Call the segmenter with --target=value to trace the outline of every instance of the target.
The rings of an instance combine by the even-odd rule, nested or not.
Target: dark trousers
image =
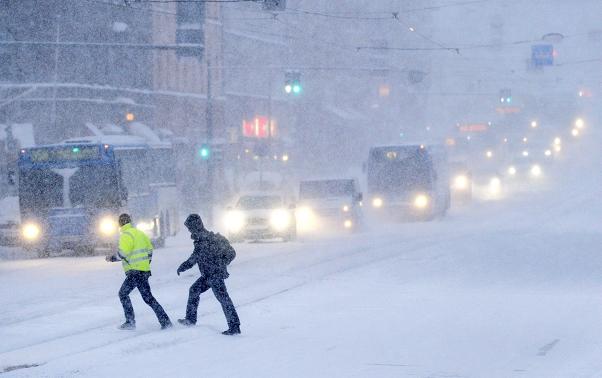
[[[220,302],[229,327],[238,326],[240,325],[240,321],[233,303],[228,293],[223,279],[213,278],[208,278],[202,276],[190,287],[186,313],[186,318],[195,324],[197,320],[197,311],[201,294],[211,288],[217,300]]]
[[[126,321],[129,322],[135,323],[135,316],[133,307],[129,295],[137,287],[144,301],[144,302],[152,308],[156,315],[160,324],[164,325],[170,322],[169,318],[162,307],[154,297],[152,294],[149,283],[150,272],[134,271],[128,271],[125,279],[119,291],[119,297],[123,307]]]

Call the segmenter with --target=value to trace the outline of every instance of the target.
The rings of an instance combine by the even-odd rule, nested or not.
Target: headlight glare
[[[459,190],[464,190],[468,189],[469,185],[469,180],[467,176],[465,175],[459,175],[454,178],[454,186],[453,184],[454,189]]]
[[[229,232],[235,233],[240,232],[243,228],[245,224],[245,216],[241,211],[233,210],[226,213],[224,221],[226,227]]]
[[[115,220],[111,217],[105,217],[100,220],[99,225],[99,229],[100,233],[106,236],[108,236],[112,235],[116,233],[118,229],[118,226]]]
[[[429,199],[427,195],[423,194],[420,194],[416,196],[414,200],[414,206],[420,209],[422,209],[428,206],[429,202]]]
[[[501,189],[501,182],[500,178],[496,177],[492,177],[489,183],[489,190],[492,195],[496,195],[500,193]]]
[[[136,228],[146,233],[149,233],[153,231],[154,229],[154,222],[152,221],[144,222],[146,221],[140,221],[142,222],[137,223]]]
[[[41,229],[40,228],[37,224],[33,223],[28,223],[23,226],[22,230],[22,234],[25,239],[29,241],[33,241],[39,238],[41,233]]]
[[[291,216],[289,212],[283,209],[277,209],[272,212],[270,216],[270,225],[277,231],[282,231],[286,230],[289,226],[291,222]]]
[[[542,172],[542,170],[540,166],[538,165],[533,165],[530,170],[531,175],[535,177],[537,177],[541,176]]]
[[[313,211],[310,207],[301,207],[296,210],[296,215],[298,226],[303,230],[309,230],[314,228],[316,224],[316,219],[315,215]]]
[[[379,197],[374,197],[372,201],[372,206],[376,208],[381,208],[383,205],[383,199]]]

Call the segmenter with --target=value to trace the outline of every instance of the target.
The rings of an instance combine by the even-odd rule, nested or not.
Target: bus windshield
[[[411,149],[407,148],[396,148],[398,149],[372,150],[368,166],[368,186],[370,191],[388,193],[400,193],[421,190],[427,190],[431,188],[433,179],[433,165],[429,155],[424,149],[415,148]]]
[[[68,198],[72,207],[86,207],[107,208],[118,207],[120,202],[118,186],[118,175],[116,169],[109,165],[90,165],[76,168],[74,173],[67,179],[69,187],[65,188],[65,176],[60,174],[60,170],[49,168],[40,168],[22,169],[19,184],[19,194],[23,208],[30,210],[46,209],[58,207],[69,207],[69,203],[65,203],[65,193],[68,189]]]

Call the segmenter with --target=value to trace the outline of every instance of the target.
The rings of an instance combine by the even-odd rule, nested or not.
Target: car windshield
[[[239,199],[237,204],[237,208],[246,210],[259,209],[271,209],[276,208],[283,205],[282,198],[278,196],[244,196]]]
[[[300,185],[300,198],[305,199],[319,198],[338,197],[347,197],[353,195],[354,189],[352,180],[327,180],[323,181],[312,181],[302,182]]]

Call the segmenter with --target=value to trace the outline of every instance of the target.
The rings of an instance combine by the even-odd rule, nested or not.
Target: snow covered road
[[[11,260],[0,262],[0,371],[33,364],[40,366],[10,370],[5,376],[121,376],[125,370],[128,376],[265,376],[518,377],[602,377],[602,284],[602,258],[599,252],[602,236],[596,220],[602,209],[594,194],[566,186],[545,195],[525,194],[505,201],[476,203],[467,209],[457,209],[445,219],[429,223],[382,225],[364,233],[288,243],[236,244],[238,255],[230,270],[229,289],[241,316],[243,335],[229,339],[218,333],[226,327],[221,310],[210,292],[202,296],[198,327],[159,331],[154,316],[135,292],[133,298],[139,325],[135,332],[117,331],[122,315],[117,293],[123,276],[118,265],[106,263],[102,257]],[[173,320],[183,317],[188,288],[199,274],[193,269],[179,278],[174,271],[191,250],[189,240],[183,235],[155,254],[151,283],[155,294]]]

